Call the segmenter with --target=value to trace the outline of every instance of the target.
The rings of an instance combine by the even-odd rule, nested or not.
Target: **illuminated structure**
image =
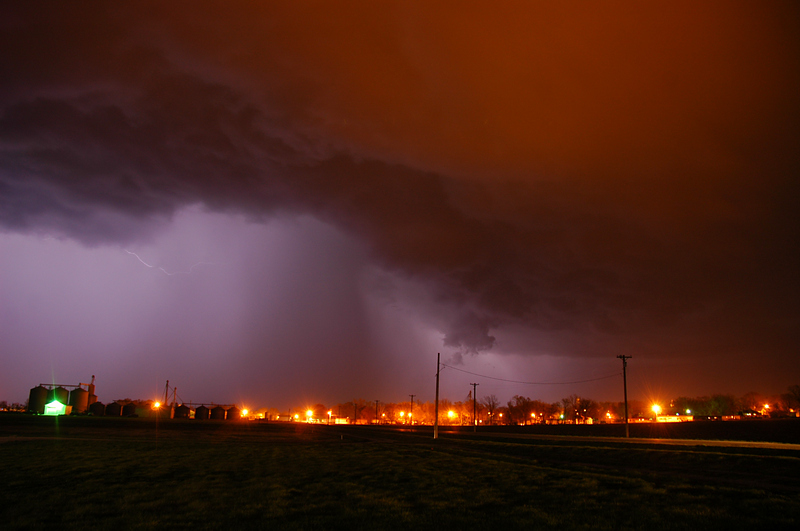
[[[90,383],[68,384],[40,384],[29,392],[28,412],[36,414],[46,414],[51,415],[55,414],[86,413],[91,405],[97,402],[94,381],[96,376],[93,375]],[[55,401],[65,407],[62,413],[52,413],[53,409],[45,409]],[[68,411],[65,406],[69,406]]]

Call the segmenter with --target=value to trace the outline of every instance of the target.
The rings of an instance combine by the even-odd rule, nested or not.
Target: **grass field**
[[[445,432],[435,441],[428,431],[413,433],[388,428],[278,424],[91,418],[0,417],[1,529],[77,528],[94,529],[501,529],[800,529],[800,451],[794,449],[683,447],[613,441],[512,439],[483,434]]]

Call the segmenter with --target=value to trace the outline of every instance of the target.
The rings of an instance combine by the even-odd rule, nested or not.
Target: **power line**
[[[495,377],[468,371],[442,363],[441,365],[464,373],[485,378],[512,383],[531,385],[560,385],[584,383],[617,377],[621,374],[619,373],[615,373],[613,374],[595,378],[583,380],[562,382],[537,382],[519,381]]]

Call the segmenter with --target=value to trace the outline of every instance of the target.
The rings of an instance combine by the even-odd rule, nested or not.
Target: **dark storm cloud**
[[[380,266],[426,283],[447,345],[470,352],[493,349],[503,326],[523,326],[532,332],[524,344],[529,351],[590,355],[633,352],[645,346],[653,352],[794,353],[798,344],[798,218],[792,201],[798,197],[798,45],[795,9],[776,3],[774,12],[739,3],[720,11],[694,5],[690,11],[639,5],[603,12],[532,6],[497,11],[459,2],[428,9],[405,3],[385,8],[275,5],[238,10],[207,5],[174,5],[152,12],[134,7],[58,4],[42,9],[4,7],[0,136],[0,222],[11,231],[54,231],[92,245],[145,238],[179,209],[194,204],[264,219],[279,212],[309,213],[364,240]]]

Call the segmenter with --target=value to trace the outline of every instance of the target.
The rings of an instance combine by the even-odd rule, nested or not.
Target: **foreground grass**
[[[134,529],[511,529],[797,529],[800,518],[800,494],[793,487],[774,492],[755,481],[721,483],[703,475],[704,464],[723,470],[728,459],[732,466],[787,466],[790,474],[800,469],[797,457],[690,453],[692,475],[651,473],[643,467],[647,462],[680,461],[681,452],[639,451],[633,469],[603,464],[619,462],[622,450],[610,448],[546,448],[497,443],[431,441],[409,436],[384,441],[339,435],[334,431],[287,431],[245,433],[233,436],[225,431],[154,437],[145,432],[123,438],[85,439],[65,437],[11,441],[0,444],[0,468],[2,472],[0,521],[4,529],[30,529],[56,525],[63,528]]]

